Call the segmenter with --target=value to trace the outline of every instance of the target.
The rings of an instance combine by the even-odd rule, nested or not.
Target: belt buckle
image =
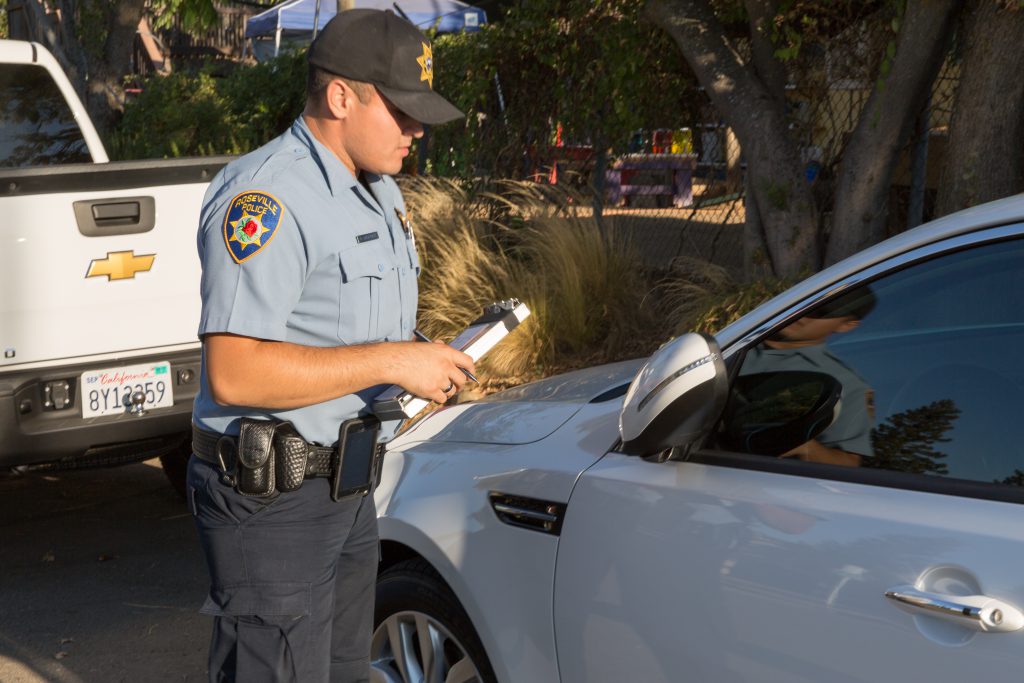
[[[236,486],[236,479],[231,473],[227,465],[225,455],[225,450],[235,448],[234,438],[223,434],[218,440],[216,445],[215,452],[218,464],[221,470],[221,479],[223,483],[232,487]]]

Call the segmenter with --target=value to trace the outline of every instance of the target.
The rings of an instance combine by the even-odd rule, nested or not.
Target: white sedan
[[[1024,413],[1024,203],[1023,195],[956,214],[890,239],[808,279],[711,337],[684,334],[647,359],[588,369],[505,391],[478,402],[440,409],[390,444],[376,496],[382,546],[373,652],[373,681],[541,683],[796,682],[1019,681],[1024,662],[1024,444],[1014,426]]]

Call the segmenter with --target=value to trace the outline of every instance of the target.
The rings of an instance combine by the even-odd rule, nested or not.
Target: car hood
[[[546,438],[569,420],[586,404],[620,398],[646,359],[638,359],[584,369],[551,377],[490,395],[478,401],[439,409],[396,438],[388,448],[399,449],[420,441],[513,445],[531,443]]]

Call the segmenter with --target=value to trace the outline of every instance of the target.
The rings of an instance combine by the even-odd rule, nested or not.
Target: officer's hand
[[[441,342],[430,343],[414,342],[398,342],[394,344],[396,353],[394,359],[394,382],[415,395],[443,404],[464,385],[467,380],[460,367],[475,373],[474,361],[467,355]]]

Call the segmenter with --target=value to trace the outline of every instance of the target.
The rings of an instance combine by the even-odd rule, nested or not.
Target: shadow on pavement
[[[7,683],[107,683],[117,681],[205,681],[205,658],[211,622],[197,613],[207,590],[207,577],[189,511],[169,485],[155,460],[123,467],[61,472],[38,472],[0,477],[0,681]]]

